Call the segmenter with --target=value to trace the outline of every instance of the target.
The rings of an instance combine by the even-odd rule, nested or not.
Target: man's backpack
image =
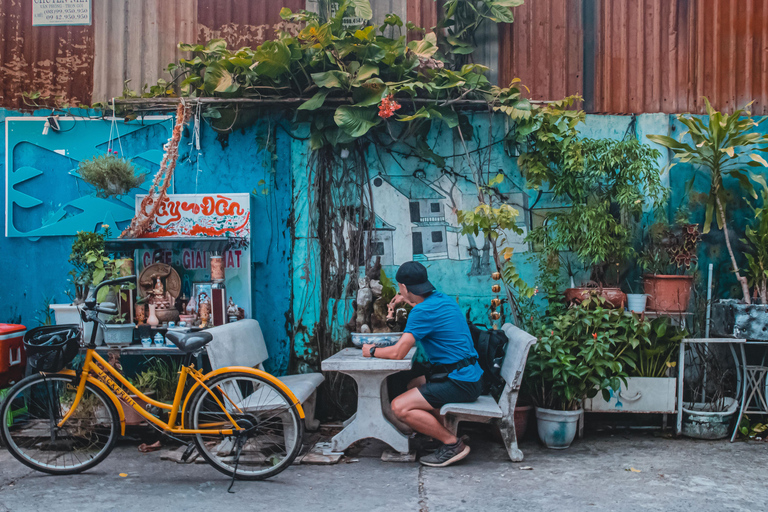
[[[469,323],[469,327],[475,348],[478,354],[478,361],[483,371],[483,394],[490,394],[496,396],[501,392],[505,383],[501,375],[501,367],[505,353],[508,338],[503,330],[488,330]]]

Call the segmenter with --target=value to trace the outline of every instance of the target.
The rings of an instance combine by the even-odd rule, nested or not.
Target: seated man
[[[444,427],[439,414],[440,409],[445,403],[474,402],[480,396],[482,387],[481,378],[483,372],[477,361],[478,355],[474,347],[467,323],[456,301],[437,291],[429,281],[426,268],[418,262],[405,262],[399,269],[396,276],[401,296],[414,306],[408,317],[404,333],[398,342],[390,347],[375,347],[369,344],[363,346],[363,356],[390,359],[403,359],[418,339],[422,345],[430,361],[430,368],[411,381],[406,392],[396,397],[392,402],[392,409],[396,417],[416,431],[438,440],[443,443],[435,452],[419,459],[422,464],[437,467],[447,466],[466,457],[471,449]]]

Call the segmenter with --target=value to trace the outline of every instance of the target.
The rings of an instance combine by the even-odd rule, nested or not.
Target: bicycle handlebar
[[[110,286],[122,284],[135,281],[137,276],[131,275],[129,276],[125,276],[110,280],[100,282],[96,287],[90,289],[87,297],[85,301],[85,305],[88,309],[92,309],[96,308],[96,297],[100,289],[105,286]]]

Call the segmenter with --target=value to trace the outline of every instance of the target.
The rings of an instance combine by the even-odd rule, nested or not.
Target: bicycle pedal
[[[195,444],[192,442],[190,442],[184,452],[180,458],[181,462],[187,462],[187,461],[192,455],[195,452],[196,448]]]

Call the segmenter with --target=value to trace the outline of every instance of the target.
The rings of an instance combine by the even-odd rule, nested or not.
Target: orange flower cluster
[[[395,100],[391,94],[383,98],[379,107],[379,117],[386,119],[392,116],[396,110],[400,109],[401,105]]]

